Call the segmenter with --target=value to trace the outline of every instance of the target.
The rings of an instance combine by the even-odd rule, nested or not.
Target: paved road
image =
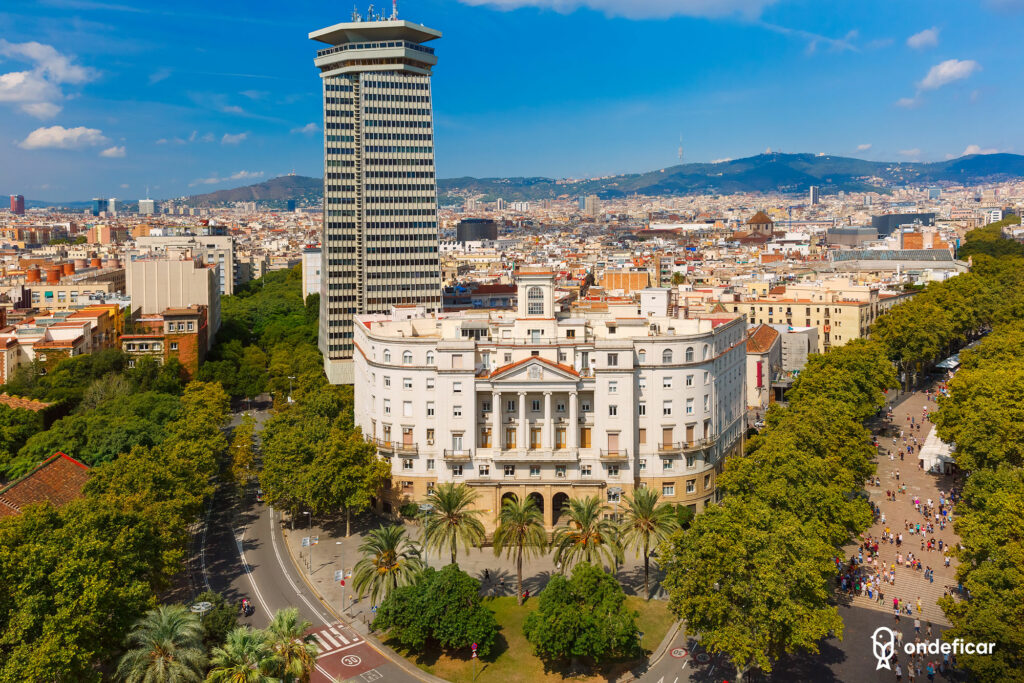
[[[341,681],[400,683],[418,683],[421,679],[390,659],[353,627],[340,621],[316,599],[303,580],[287,553],[279,526],[281,516],[271,508],[257,502],[253,490],[239,503],[220,496],[215,501],[204,533],[197,534],[196,549],[197,561],[193,562],[194,583],[199,589],[208,586],[238,605],[244,596],[254,601],[256,609],[252,616],[240,619],[240,623],[257,628],[265,627],[275,610],[295,606],[302,617],[313,624],[309,632],[313,634],[319,653],[313,683]],[[260,427],[267,414],[254,413]],[[232,421],[236,425],[241,416],[236,415]]]

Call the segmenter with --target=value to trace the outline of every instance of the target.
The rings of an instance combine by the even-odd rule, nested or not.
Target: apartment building
[[[803,282],[772,288],[767,295],[743,300],[723,301],[723,306],[729,311],[745,314],[750,324],[782,324],[795,327],[816,327],[818,331],[818,353],[824,353],[834,346],[840,346],[854,339],[866,337],[875,320],[894,305],[912,296],[914,292],[898,293],[883,293],[878,286],[858,285],[844,279],[833,279],[822,282]]]
[[[221,295],[232,295],[237,287],[252,279],[252,264],[236,260],[234,237],[227,235],[183,235],[149,235],[137,237],[135,241],[137,251],[146,254],[175,256],[182,253],[193,258],[201,259],[205,264],[218,267],[218,282]]]
[[[194,259],[138,258],[127,263],[127,292],[131,299],[132,311],[147,315],[159,315],[168,309],[188,308],[193,305],[204,306],[207,311],[207,317],[209,328],[208,351],[220,326],[220,289],[218,285],[217,269]]]
[[[377,509],[386,514],[405,501],[421,500],[438,482],[463,482],[477,489],[486,524],[492,529],[502,500],[509,495],[536,499],[548,528],[558,525],[560,510],[568,499],[596,494],[613,506],[636,487],[653,487],[668,501],[701,509],[717,498],[716,479],[726,456],[740,449],[745,407],[745,325],[742,316],[727,313],[695,318],[670,317],[668,290],[658,290],[623,312],[563,311],[556,306],[553,272],[524,270],[517,273],[517,310],[468,310],[446,314],[429,314],[424,305],[394,306],[390,314],[367,314],[355,316],[355,421],[392,466],[392,481]]]
[[[194,378],[211,345],[210,332],[207,316],[209,307],[203,305],[193,305],[183,308],[167,308],[159,314],[142,315],[132,322],[136,332],[120,336],[120,348],[129,358],[129,367],[133,367],[138,358],[144,356],[154,357],[161,365],[173,357],[179,361],[190,378]]]

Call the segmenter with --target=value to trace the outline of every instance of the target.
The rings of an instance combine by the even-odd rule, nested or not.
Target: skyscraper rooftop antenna
[[[357,7],[353,5],[353,10],[351,16],[351,20],[354,22],[358,22],[362,21],[362,18],[358,11]]]
[[[397,0],[392,0],[392,13],[390,19],[393,20],[398,20]]]

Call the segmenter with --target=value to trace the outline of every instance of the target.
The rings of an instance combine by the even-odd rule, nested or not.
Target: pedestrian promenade
[[[879,544],[878,572],[884,570],[886,575],[895,564],[895,583],[880,582],[882,600],[874,590],[871,599],[863,591],[852,598],[852,604],[893,614],[893,598],[910,607],[913,615],[902,614],[904,620],[920,619],[922,624],[949,625],[937,603],[947,590],[955,590],[957,560],[950,555],[949,566],[945,566],[946,547],[958,545],[959,539],[953,530],[950,491],[956,484],[954,475],[930,472],[921,466],[918,444],[922,448],[934,429],[930,421],[923,419],[925,407],[929,413],[938,409],[933,392],[940,383],[930,385],[931,395],[926,395],[924,390],[902,395],[895,403],[892,421],[884,423],[880,420],[873,425],[879,446],[877,485],[869,483],[866,488],[873,503],[879,508],[880,514],[862,539],[871,539]],[[942,497],[949,520],[941,530],[934,522]],[[910,553],[923,564],[920,570],[906,567]],[[882,539],[887,529],[892,536],[903,535],[900,545]],[[926,549],[929,540],[942,541],[943,551]],[[933,505],[928,518],[914,504],[918,500],[922,511],[930,499]],[[847,549],[847,559],[857,557],[860,547],[850,545]],[[932,581],[925,577],[925,568],[934,570]],[[926,525],[930,520],[934,527],[932,533],[925,533]],[[916,533],[917,524],[921,525],[922,534]],[[909,532],[908,525],[913,525],[914,533]]]

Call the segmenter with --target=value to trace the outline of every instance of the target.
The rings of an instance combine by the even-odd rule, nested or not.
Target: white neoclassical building
[[[479,490],[478,504],[490,529],[503,496],[535,497],[549,527],[556,525],[562,505],[569,498],[597,494],[614,506],[635,487],[655,487],[667,501],[703,508],[716,497],[716,477],[726,456],[740,449],[745,413],[745,325],[743,315],[724,313],[689,318],[676,315],[669,289],[643,290],[634,315],[563,312],[556,310],[552,272],[523,270],[518,273],[518,310],[474,310],[448,314],[427,314],[422,306],[394,307],[392,313],[355,316],[355,421],[392,464],[392,480],[377,509],[388,514],[405,501],[420,501],[437,482],[463,482]]]

